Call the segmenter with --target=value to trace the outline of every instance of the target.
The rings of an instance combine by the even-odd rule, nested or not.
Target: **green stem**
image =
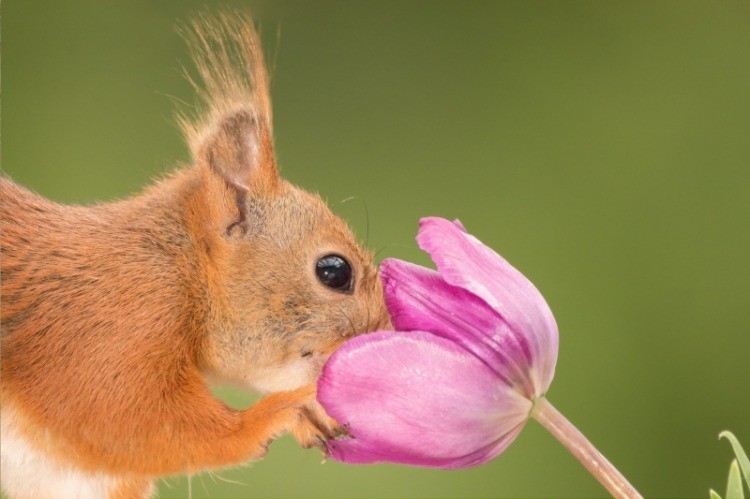
[[[539,397],[535,402],[531,415],[561,442],[583,465],[615,498],[642,499],[642,497],[638,492],[610,462],[594,447],[589,440],[543,397]]]

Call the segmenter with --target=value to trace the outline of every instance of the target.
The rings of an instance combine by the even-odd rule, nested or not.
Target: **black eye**
[[[348,262],[343,258],[337,255],[327,255],[318,260],[316,267],[316,273],[319,280],[326,286],[334,290],[344,292],[349,291],[352,286],[352,269]]]

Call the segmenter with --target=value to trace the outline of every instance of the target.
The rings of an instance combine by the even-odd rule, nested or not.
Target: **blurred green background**
[[[249,5],[259,20],[272,58],[277,153],[286,178],[320,194],[365,238],[369,221],[369,245],[386,255],[428,264],[413,241],[419,216],[459,217],[470,231],[503,254],[539,286],[555,313],[562,334],[557,374],[548,397],[607,455],[645,496],[706,497],[709,486],[723,491],[731,453],[728,443],[716,441],[719,431],[731,428],[748,447],[750,438],[750,2],[394,2],[225,2],[221,5]],[[188,156],[171,116],[181,101],[193,102],[193,93],[178,70],[188,55],[173,26],[204,7],[206,0],[4,0],[2,15],[2,166],[7,175],[54,200],[85,203],[128,196]],[[360,467],[320,462],[318,451],[303,451],[287,436],[273,445],[267,459],[240,469],[192,478],[192,497],[594,497],[606,493],[555,440],[532,421],[502,457],[479,469],[451,472],[382,465]],[[161,481],[160,497],[186,497],[189,485],[186,477]],[[223,389],[222,396],[236,405],[249,404],[249,398]]]

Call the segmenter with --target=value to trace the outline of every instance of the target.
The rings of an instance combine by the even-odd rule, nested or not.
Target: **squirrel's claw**
[[[330,455],[330,451],[328,447],[328,444],[326,440],[319,436],[317,438],[317,443],[314,445],[321,451],[322,455],[322,460],[321,464],[325,463]]]
[[[341,436],[352,439],[353,439],[357,438],[351,433],[350,428],[350,424],[348,423],[344,423],[340,428],[339,433],[340,434],[336,437]]]
[[[343,427],[338,425],[334,420],[328,417],[319,405],[315,404],[307,405],[300,408],[300,418],[299,422],[292,432],[303,448],[317,447],[323,455],[323,463],[329,457],[330,451],[328,442],[343,434]]]

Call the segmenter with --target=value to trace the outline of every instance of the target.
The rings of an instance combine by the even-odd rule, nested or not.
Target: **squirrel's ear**
[[[234,227],[240,227],[244,233],[248,228],[246,196],[269,196],[281,185],[274,160],[272,141],[272,119],[268,74],[266,70],[259,36],[249,15],[241,13],[228,12],[215,15],[201,15],[187,26],[183,33],[190,49],[199,78],[196,80],[186,72],[189,81],[196,89],[206,113],[196,119],[180,114],[179,120],[194,158],[201,170],[208,219],[212,222],[228,220],[227,208],[239,218],[226,229],[229,234]]]
[[[247,194],[262,196],[268,194],[275,190],[279,180],[274,158],[271,134],[265,123],[250,111],[239,111],[218,120],[214,130],[209,131],[198,153],[199,161],[206,170],[203,177],[212,185],[211,177],[217,177],[234,195],[239,218],[227,227],[227,235],[237,226],[244,233],[248,230],[247,207]]]

